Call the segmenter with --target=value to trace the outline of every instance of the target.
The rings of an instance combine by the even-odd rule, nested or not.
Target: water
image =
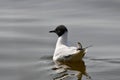
[[[120,32],[120,1],[118,0],[62,0],[58,1],[54,0],[0,0],[0,80],[53,80],[54,77],[59,77],[60,75],[56,73],[57,72],[51,69],[55,66],[52,60],[52,56],[54,51],[55,45],[57,38],[57,36],[53,34],[49,34],[48,32],[53,29],[58,25],[62,24],[66,25],[69,30],[69,41],[70,45],[72,45],[76,46],[76,42],[79,41],[83,44],[84,47],[91,45],[93,45],[94,46],[90,48],[89,47],[88,52],[85,56],[84,60],[88,74],[92,77],[93,80],[120,80],[120,76],[119,78],[120,72],[120,37],[119,38]],[[76,76],[70,76],[64,79],[65,80],[73,80],[77,79]],[[82,80],[86,80],[84,75]],[[71,72],[67,71],[69,72],[67,73],[73,73]]]

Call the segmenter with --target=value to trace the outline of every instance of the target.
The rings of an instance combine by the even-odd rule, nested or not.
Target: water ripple
[[[118,64],[120,64],[120,58],[95,58],[89,57],[85,57],[85,59],[88,59],[92,61],[101,61],[109,63]]]

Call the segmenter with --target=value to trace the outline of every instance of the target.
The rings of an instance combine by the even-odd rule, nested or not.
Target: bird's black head
[[[64,25],[61,25],[57,26],[55,30],[49,31],[51,33],[56,33],[59,37],[63,35],[64,33],[68,31],[66,27]]]

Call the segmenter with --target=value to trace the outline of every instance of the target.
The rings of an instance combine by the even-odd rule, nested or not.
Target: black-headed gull
[[[56,33],[58,35],[58,39],[56,45],[56,46],[53,57],[53,61],[55,62],[56,68],[53,69],[57,69],[62,68],[66,69],[70,69],[79,71],[83,74],[87,76],[89,75],[86,73],[86,68],[83,60],[82,59],[84,55],[86,52],[86,48],[82,48],[81,42],[80,44],[78,41],[78,46],[76,47],[72,47],[68,46],[67,42],[68,32],[67,28],[63,25],[58,25],[60,26],[57,26],[55,30],[50,31],[50,33]]]

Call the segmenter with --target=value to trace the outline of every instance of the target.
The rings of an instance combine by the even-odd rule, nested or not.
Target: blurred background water
[[[56,74],[56,72],[50,69],[54,66],[54,64],[52,60],[52,56],[54,52],[55,45],[57,38],[57,36],[52,34],[48,34],[49,30],[53,30],[58,25],[62,24],[66,25],[69,30],[69,41],[70,45],[72,45],[76,46],[76,42],[80,41],[83,45],[85,47],[89,45],[93,45],[93,47],[89,48],[87,53],[84,59],[87,69],[88,72],[94,80],[120,80],[120,44],[120,0],[58,0],[4,0],[0,0],[0,80],[53,80],[53,78]],[[69,77],[64,80],[74,80],[77,78],[73,77]],[[85,80],[84,76],[82,80]]]

